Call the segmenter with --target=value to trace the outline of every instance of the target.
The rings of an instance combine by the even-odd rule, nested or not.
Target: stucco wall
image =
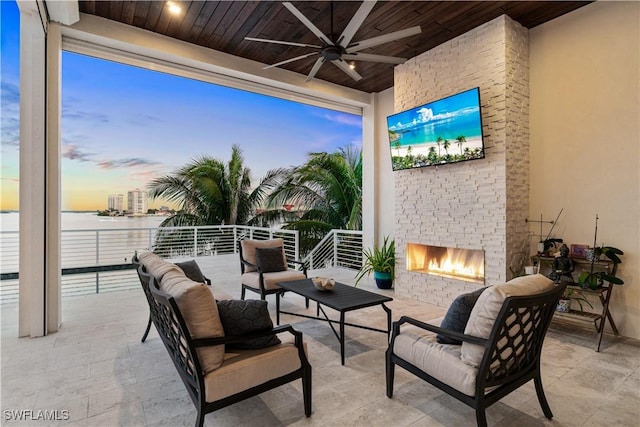
[[[599,215],[598,242],[617,247],[625,251],[618,273],[626,283],[614,290],[611,312],[622,335],[640,338],[640,211],[640,78],[639,65],[640,43],[640,2],[597,2],[530,30],[530,161],[530,217],[552,219],[565,208],[553,233],[568,243],[593,244],[595,216]]]

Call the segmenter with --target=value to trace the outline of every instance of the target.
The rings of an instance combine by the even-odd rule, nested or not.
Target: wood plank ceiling
[[[279,2],[263,1],[176,1],[182,8],[181,15],[171,15],[165,1],[98,1],[88,0],[79,2],[81,12],[117,21],[188,42],[266,64],[271,64],[311,52],[309,48],[245,41],[245,36],[318,45],[321,41]],[[590,3],[586,1],[379,1],[355,35],[353,41],[363,40],[418,25],[423,29],[421,34],[367,49],[362,52],[411,58],[435,47],[501,15],[506,14],[527,28],[534,27]],[[359,61],[355,68],[364,78],[356,82],[332,64],[323,64],[316,78],[367,92],[378,92],[393,86],[393,65]],[[295,6],[322,31],[330,37],[332,27],[334,35],[339,36],[359,7],[360,2],[344,1],[333,2],[333,18],[331,14],[331,1],[293,1]],[[281,67],[306,76],[317,58],[313,57],[286,64]]]

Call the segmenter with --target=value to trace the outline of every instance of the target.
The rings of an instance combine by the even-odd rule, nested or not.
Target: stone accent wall
[[[401,111],[476,87],[480,87],[480,93],[485,151],[485,159],[454,164],[395,172],[396,196],[396,236],[397,270],[395,288],[398,295],[445,306],[460,293],[476,289],[478,285],[458,280],[406,271],[406,243],[416,243],[470,249],[485,250],[485,284],[504,282],[511,277],[510,268],[519,269],[528,255],[528,227],[525,221],[528,211],[529,138],[528,121],[529,99],[528,66],[528,31],[506,16],[502,16],[406,62],[395,69],[394,111]]]

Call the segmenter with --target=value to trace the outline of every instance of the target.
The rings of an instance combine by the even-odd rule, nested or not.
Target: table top
[[[393,300],[393,298],[378,294],[351,286],[336,282],[335,286],[332,290],[322,291],[316,288],[311,279],[282,282],[277,283],[282,288],[308,298],[321,304],[339,311],[348,311],[371,306],[382,304]]]

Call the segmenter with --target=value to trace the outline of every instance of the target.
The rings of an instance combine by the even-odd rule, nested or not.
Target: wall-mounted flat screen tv
[[[446,164],[484,158],[484,149],[480,105],[479,88],[475,88],[402,112],[387,117],[393,171],[398,170]]]

